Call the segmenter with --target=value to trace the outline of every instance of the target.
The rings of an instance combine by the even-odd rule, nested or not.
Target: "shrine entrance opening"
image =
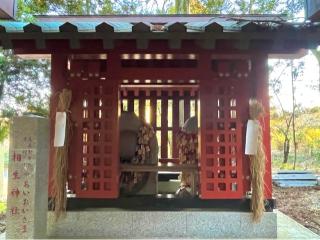
[[[122,115],[120,119],[120,157],[125,156],[125,152],[129,151],[130,144],[127,130],[133,123],[131,113],[138,117],[142,126],[147,125],[152,127],[151,132],[143,135],[154,135],[155,140],[147,141],[146,151],[140,143],[142,137],[137,141],[138,149],[136,152],[137,157],[146,155],[146,159],[143,160],[145,166],[139,166],[124,164],[122,166],[123,175],[130,175],[130,170],[142,171],[137,175],[146,178],[139,180],[144,182],[145,187],[141,187],[139,191],[133,191],[138,194],[174,194],[179,189],[182,170],[192,176],[187,184],[193,195],[197,195],[198,173],[198,120],[197,122],[199,105],[198,96],[198,85],[196,80],[185,80],[181,79],[179,83],[174,83],[169,79],[157,79],[157,84],[152,85],[150,79],[134,79],[134,83],[129,83],[126,79],[122,82],[120,90]],[[130,176],[125,181],[128,181],[127,185],[130,185]],[[189,132],[184,135],[184,131]],[[185,146],[184,153],[182,147]],[[136,135],[139,135],[139,128],[138,131]],[[184,136],[185,140],[181,140]],[[185,155],[185,159],[181,158]],[[124,161],[127,163],[131,161]]]

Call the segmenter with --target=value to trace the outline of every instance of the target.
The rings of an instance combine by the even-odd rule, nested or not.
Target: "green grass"
[[[314,172],[320,173],[320,159],[314,156],[310,156],[309,154],[299,153],[297,153],[296,170],[310,170]],[[273,171],[284,170],[293,170],[294,156],[291,152],[289,155],[287,164],[283,164],[283,153],[278,151],[273,151],[272,154],[272,169]]]
[[[0,202],[0,213],[5,213],[7,208],[7,206],[6,202]]]

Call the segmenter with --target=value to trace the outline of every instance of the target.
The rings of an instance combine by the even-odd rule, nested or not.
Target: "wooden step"
[[[284,171],[280,171],[273,175],[272,177],[273,181],[277,186],[284,187],[301,187],[316,186],[317,184],[317,176],[311,172],[309,171],[300,171],[290,170],[286,170]]]

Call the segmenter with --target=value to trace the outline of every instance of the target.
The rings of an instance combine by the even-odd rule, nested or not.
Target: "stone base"
[[[54,221],[54,217],[52,212],[48,212],[48,237],[53,238],[277,238],[277,216],[276,212],[266,212],[261,222],[257,224],[251,223],[251,214],[244,212],[208,211],[194,211],[190,210],[186,211],[124,211],[117,209],[93,209],[86,211],[70,211],[65,218],[56,223]]]

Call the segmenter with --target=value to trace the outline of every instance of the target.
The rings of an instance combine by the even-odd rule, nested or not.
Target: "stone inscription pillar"
[[[10,132],[10,154],[8,176],[7,220],[7,231],[6,235],[7,239],[12,239],[17,238],[21,239],[32,238],[46,238],[48,199],[48,169],[49,147],[49,120],[45,118],[33,116],[14,117]]]

